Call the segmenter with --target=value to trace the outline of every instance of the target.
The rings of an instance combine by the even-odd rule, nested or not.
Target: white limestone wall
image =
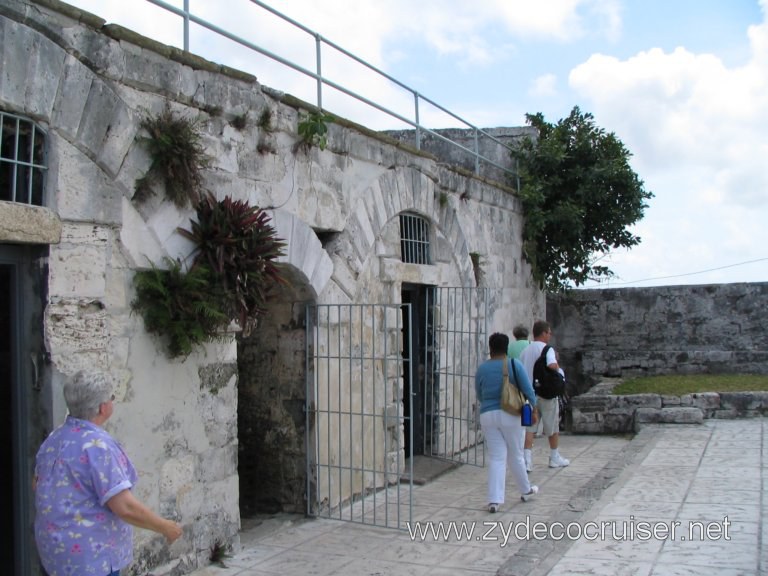
[[[170,107],[174,112],[199,120],[211,166],[205,171],[205,186],[221,198],[228,195],[268,209],[279,235],[288,241],[284,261],[310,288],[318,303],[399,303],[402,282],[447,286],[475,285],[470,251],[483,256],[484,284],[493,292],[489,329],[511,332],[513,324],[543,316],[544,297],[531,283],[529,269],[521,259],[522,216],[519,203],[508,190],[437,163],[434,159],[367,134],[342,119],[330,126],[327,150],[294,151],[301,103],[262,87],[253,78],[129,35],[117,27],[102,29],[103,21],[54,0],[39,4],[16,0],[4,0],[0,9],[0,109],[29,117],[48,130],[47,209],[58,240],[50,245],[45,332],[50,359],[48,383],[57,399],[63,377],[85,367],[108,371],[118,384],[118,406],[108,428],[124,443],[140,474],[138,493],[152,507],[183,522],[186,536],[167,551],[152,533],[138,531],[136,570],[180,564],[179,572],[203,562],[215,541],[237,542],[239,523],[237,467],[237,388],[235,336],[200,348],[187,358],[168,360],[160,340],[144,331],[142,319],[131,312],[134,273],[166,257],[186,259],[193,247],[177,233],[178,226],[187,227],[194,213],[156,197],[141,206],[131,200],[136,179],[145,173],[151,162],[139,140],[141,119]],[[398,216],[404,210],[428,217],[434,232],[435,265],[418,267],[400,262]],[[2,240],[47,236],[33,233],[2,230]],[[255,120],[266,109],[272,114],[271,131],[258,128]],[[251,121],[243,131],[235,130],[231,120],[247,111]],[[315,231],[337,234],[324,248]],[[63,406],[54,402],[55,421],[63,418]]]

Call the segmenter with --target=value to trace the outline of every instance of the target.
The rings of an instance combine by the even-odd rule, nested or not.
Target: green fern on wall
[[[205,265],[195,267],[187,272],[183,271],[180,263],[170,258],[165,258],[167,269],[159,269],[153,264],[151,269],[137,272],[134,279],[136,290],[136,296],[132,303],[132,309],[143,317],[146,330],[159,335],[167,339],[169,356],[173,358],[188,355],[196,345],[209,341],[230,323],[224,292],[218,289],[213,272]]]

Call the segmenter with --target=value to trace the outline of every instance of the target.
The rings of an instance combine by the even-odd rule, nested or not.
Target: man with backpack
[[[548,322],[539,319],[533,326],[533,342],[521,352],[520,359],[537,394],[537,406],[542,423],[544,435],[548,437],[550,449],[549,467],[554,468],[569,466],[570,461],[559,454],[559,397],[563,392],[564,382],[557,360],[556,352],[549,344],[551,336],[551,328]],[[527,471],[531,472],[533,468],[532,459],[532,449],[534,441],[535,429],[530,427],[526,430],[524,448],[524,457]],[[542,358],[537,367],[537,361]],[[546,355],[542,354],[546,348]]]

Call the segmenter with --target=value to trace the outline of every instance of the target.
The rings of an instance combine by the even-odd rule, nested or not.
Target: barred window
[[[45,149],[46,133],[31,120],[18,116],[0,111],[0,200],[43,206],[44,197]]]
[[[402,213],[400,217],[401,257],[402,261],[406,263],[425,264],[431,264],[430,241],[430,235],[429,224],[427,220],[419,216],[412,214]]]

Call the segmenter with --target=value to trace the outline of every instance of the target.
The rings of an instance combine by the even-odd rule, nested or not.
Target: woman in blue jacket
[[[520,416],[512,415],[502,410],[500,405],[503,376],[503,361],[508,363],[509,378],[513,385],[516,384],[534,408],[534,424],[537,420],[536,397],[525,370],[518,360],[507,358],[509,338],[506,334],[494,333],[489,338],[490,358],[478,367],[475,380],[477,400],[480,404],[480,421],[490,461],[488,475],[488,510],[494,514],[505,501],[505,483],[507,463],[510,467],[520,492],[522,501],[526,501],[538,492],[538,487],[529,483],[523,456],[524,429],[521,424]]]

